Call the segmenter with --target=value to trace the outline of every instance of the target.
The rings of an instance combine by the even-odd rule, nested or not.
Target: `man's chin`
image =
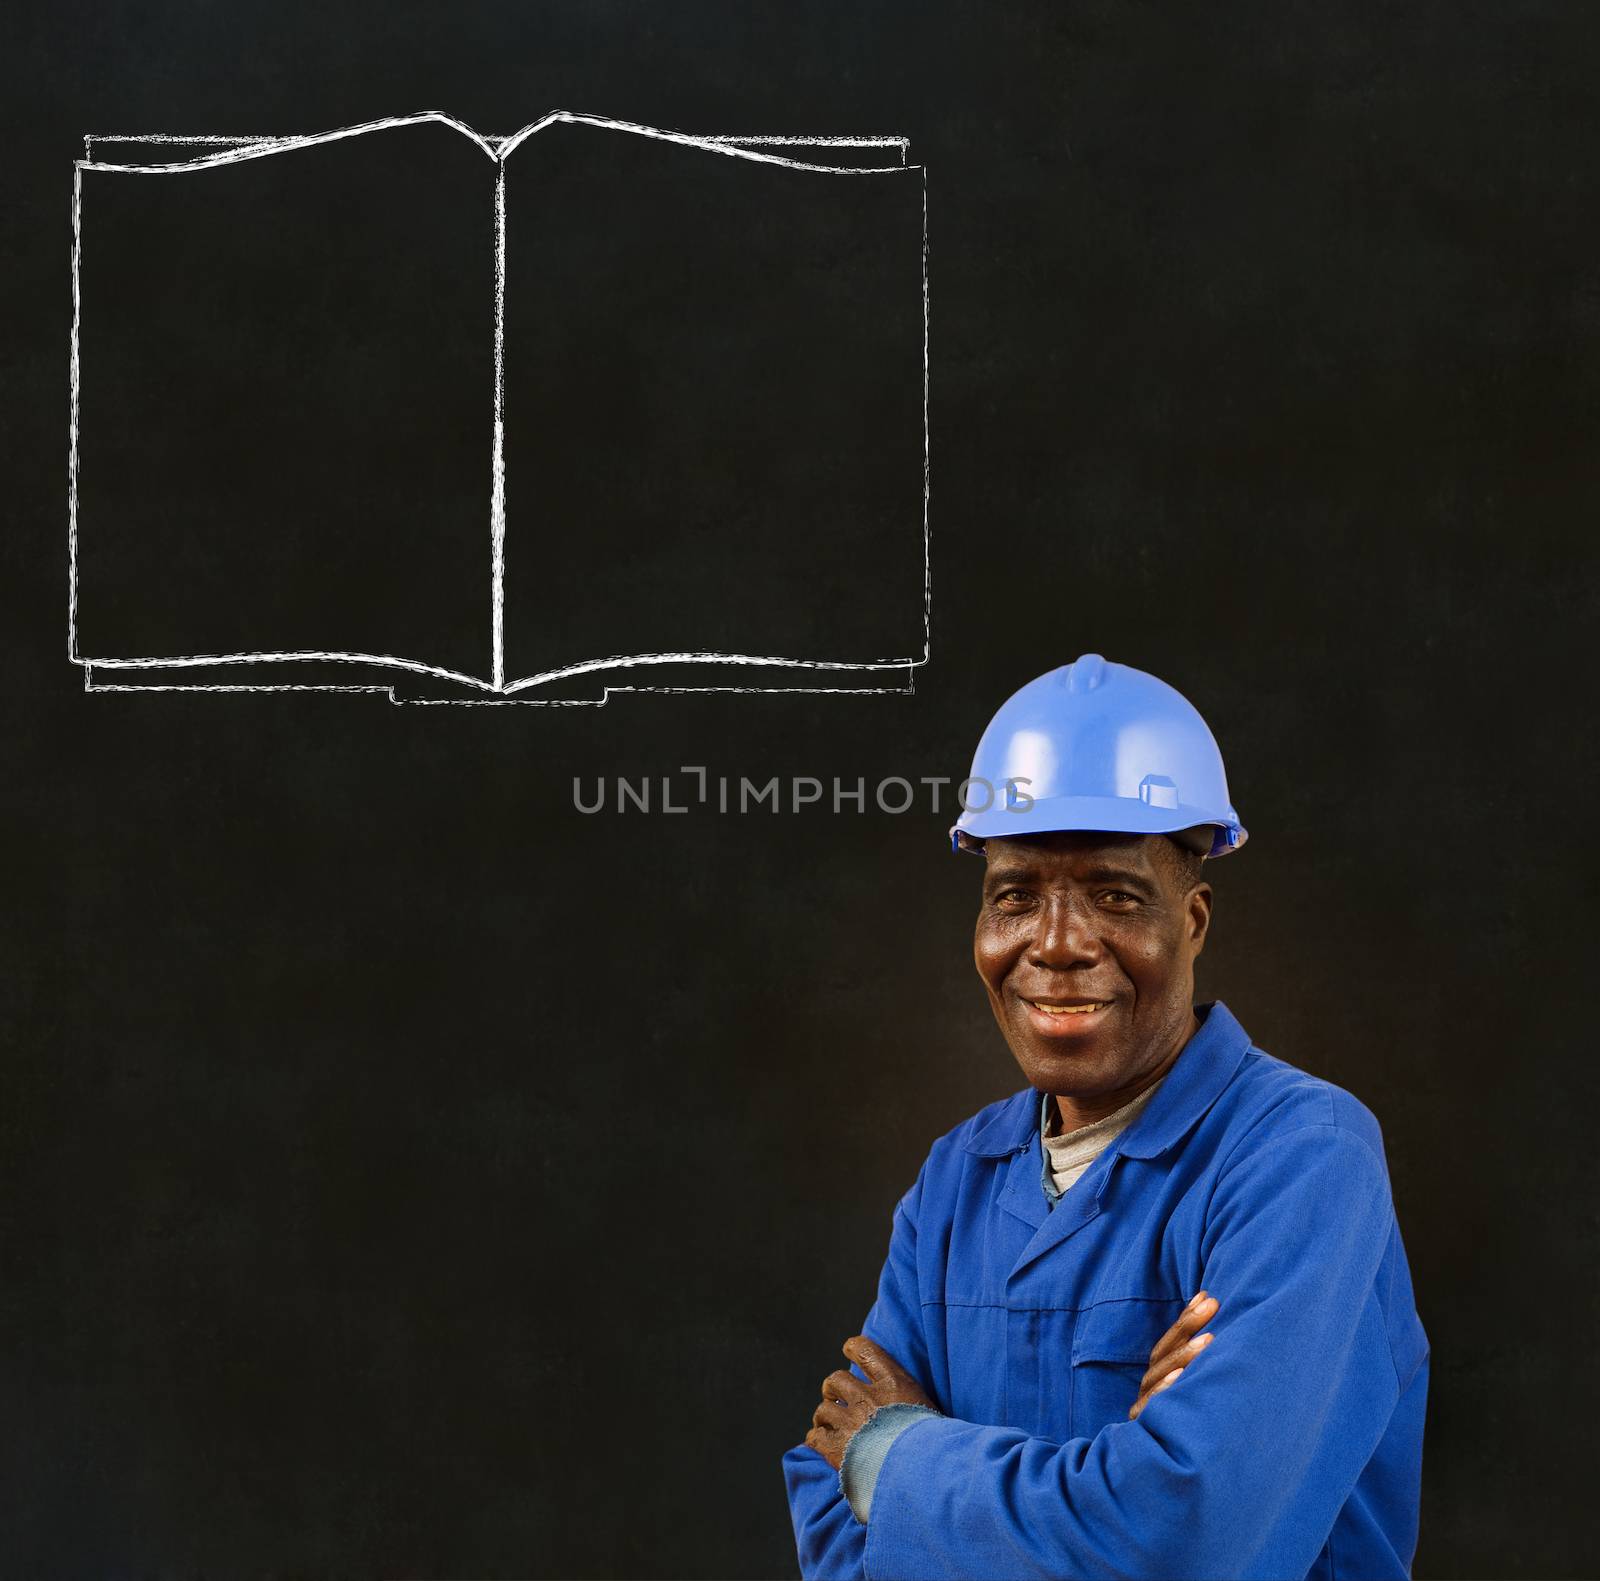
[[[1103,1074],[1113,1052],[1108,1039],[1100,1038],[1043,1038],[1022,1032],[1013,1035],[1010,1041],[1014,1056],[1031,1083],[1040,1089],[1073,1096],[1087,1096],[1104,1085],[1097,1077]]]

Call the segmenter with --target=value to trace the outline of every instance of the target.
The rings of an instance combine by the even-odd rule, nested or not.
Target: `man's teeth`
[[[1050,1015],[1065,1015],[1089,1013],[1105,1007],[1106,1002],[1099,1002],[1085,1005],[1057,1006],[1034,1002],[1034,1008]]]

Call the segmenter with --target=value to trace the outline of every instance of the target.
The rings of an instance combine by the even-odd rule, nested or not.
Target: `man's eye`
[[[1117,891],[1108,891],[1101,896],[1103,900],[1116,904],[1132,903],[1137,904],[1139,898],[1127,892]]]
[[[1031,896],[1027,891],[1012,888],[1002,891],[995,895],[994,900],[996,904],[1014,907],[1031,901]]]

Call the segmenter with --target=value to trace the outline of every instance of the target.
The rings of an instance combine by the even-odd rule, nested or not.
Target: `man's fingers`
[[[848,1407],[836,1400],[824,1399],[814,1411],[812,1420],[815,1428],[837,1428],[843,1425],[847,1418]]]
[[[1136,1420],[1150,1397],[1172,1385],[1191,1362],[1214,1341],[1213,1333],[1198,1333],[1219,1311],[1219,1302],[1202,1290],[1195,1295],[1176,1321],[1151,1351],[1150,1364],[1141,1381],[1139,1393],[1129,1413],[1130,1420]]]
[[[1153,1386],[1142,1386],[1140,1393],[1129,1413],[1129,1420],[1136,1420],[1150,1398],[1172,1386],[1186,1369],[1182,1366],[1169,1371]]]
[[[909,1379],[909,1375],[893,1356],[864,1335],[857,1335],[846,1341],[842,1352],[863,1371],[871,1381]]]
[[[1203,1328],[1217,1312],[1219,1303],[1202,1290],[1189,1304],[1179,1318],[1161,1338],[1151,1352],[1150,1364],[1152,1371],[1161,1367],[1190,1343],[1197,1330]]]
[[[867,1386],[847,1370],[841,1369],[832,1373],[823,1381],[820,1393],[824,1400],[839,1400],[847,1402],[860,1398],[867,1391]]]
[[[805,1442],[837,1470],[842,1466],[843,1453],[846,1442],[840,1433],[834,1430],[825,1428],[813,1428],[807,1435]]]
[[[1166,1376],[1176,1369],[1180,1371],[1213,1342],[1215,1335],[1208,1333],[1197,1336],[1152,1363],[1141,1381],[1141,1392],[1149,1391]]]

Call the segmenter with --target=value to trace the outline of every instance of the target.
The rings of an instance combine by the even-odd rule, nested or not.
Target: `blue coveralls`
[[[1005,1578],[1372,1578],[1408,1576],[1415,1547],[1429,1348],[1415,1305],[1376,1118],[1349,1093],[1254,1048],[1237,1019],[1214,1003],[1146,1109],[1051,1209],[1043,1193],[1038,1094],[1030,1088],[988,1107],[940,1139],[897,1209],[877,1299],[862,1329],[920,1380],[944,1416],[915,1421],[888,1448],[865,1527],[853,1516],[833,1467],[802,1442],[783,1457],[801,1568],[805,1577],[977,1581]],[[1212,1341],[1177,1381],[1128,1420],[1151,1349],[1201,1287],[1219,1300]]]

